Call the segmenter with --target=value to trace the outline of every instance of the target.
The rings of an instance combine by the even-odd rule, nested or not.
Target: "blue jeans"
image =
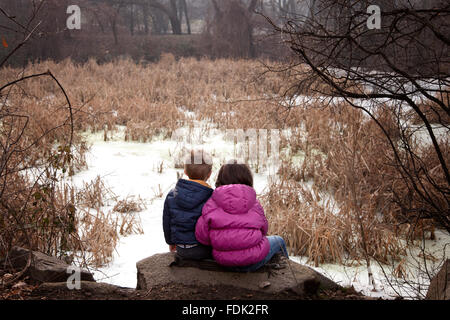
[[[242,272],[252,272],[257,270],[265,265],[275,254],[279,252],[283,254],[288,258],[289,258],[285,242],[283,238],[279,236],[268,236],[267,239],[269,240],[270,248],[269,252],[263,260],[252,265],[240,267],[233,267],[231,271]]]

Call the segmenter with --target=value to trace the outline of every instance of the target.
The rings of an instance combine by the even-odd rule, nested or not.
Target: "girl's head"
[[[238,164],[237,161],[231,161],[231,162],[222,166],[218,174],[216,184],[216,188],[226,185],[235,184],[241,184],[253,187],[253,179],[252,174],[250,170],[247,165],[243,164]]]

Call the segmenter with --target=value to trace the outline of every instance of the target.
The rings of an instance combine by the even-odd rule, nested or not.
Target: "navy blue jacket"
[[[201,216],[203,206],[212,194],[213,190],[196,182],[180,179],[174,189],[170,191],[165,200],[163,214],[163,227],[166,243],[170,245],[183,244],[188,245],[199,244],[195,236],[195,229],[198,218]]]

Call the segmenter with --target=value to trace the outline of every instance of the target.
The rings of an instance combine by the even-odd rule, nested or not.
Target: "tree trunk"
[[[112,22],[112,30],[114,38],[115,44],[116,45],[118,45],[118,40],[117,29],[117,25],[116,18],[114,18]]]
[[[191,29],[190,20],[189,18],[187,5],[186,0],[181,0],[182,4],[182,10],[184,13],[187,26],[187,33],[190,34],[191,34]]]
[[[252,14],[255,10],[258,3],[258,0],[251,0],[250,5],[249,3],[248,11]]]
[[[179,19],[178,18],[176,14],[175,15],[171,15],[170,14],[169,19],[171,23],[172,29],[173,34],[178,34],[176,35],[182,34],[181,24]]]
[[[134,34],[134,4],[131,4],[130,15],[130,32],[133,37]]]
[[[94,11],[94,16],[96,19],[97,23],[98,23],[102,33],[104,34],[105,32],[105,30],[100,18],[95,10]]]
[[[148,21],[149,15],[148,9],[148,5],[144,4],[143,6],[142,4],[143,14],[144,30],[146,35],[148,35],[149,31]]]
[[[169,7],[167,7],[159,2],[157,1],[153,1],[149,2],[149,5],[157,9],[158,9],[167,15],[170,21],[171,27],[172,25],[172,30],[173,34],[180,34],[182,33],[181,24],[180,20],[178,16],[177,1],[175,0],[170,0]]]
[[[117,24],[118,12],[117,12],[112,16],[110,16],[110,23],[112,31],[114,37],[115,45],[118,45],[118,39]]]
[[[157,9],[152,12],[151,13],[153,28],[152,32],[156,34],[160,34],[167,33],[168,27],[169,22],[167,16],[164,12],[158,9]]]
[[[265,16],[267,15],[266,13],[264,0],[260,0],[260,2],[259,6],[261,10],[261,14]]]
[[[219,20],[221,19],[222,15],[222,13],[218,4],[216,1],[217,0],[211,0],[213,4],[215,14],[215,18]]]
[[[173,34],[182,34],[182,28],[180,19],[178,16],[178,10],[177,1],[175,0],[170,0],[170,5],[169,18],[171,23],[172,29]]]

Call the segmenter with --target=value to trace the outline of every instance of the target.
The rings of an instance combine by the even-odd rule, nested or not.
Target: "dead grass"
[[[83,188],[76,193],[77,205],[77,226],[80,242],[77,248],[78,254],[81,254],[82,260],[84,265],[96,268],[101,267],[112,261],[113,254],[120,237],[135,234],[142,234],[143,231],[139,217],[134,214],[143,210],[146,207],[141,198],[128,197],[122,200],[117,200],[117,197],[102,180],[99,175],[97,178],[89,183],[85,183]],[[117,201],[112,210],[108,210],[104,207],[109,205],[111,201]]]
[[[123,125],[127,127],[126,136],[127,141],[151,141],[152,137],[160,134],[169,138],[173,130],[188,122],[182,110],[195,111],[197,120],[210,120],[224,128],[266,128],[277,125],[271,119],[271,115],[276,113],[277,105],[260,98],[262,93],[269,95],[279,93],[282,80],[278,75],[268,74],[263,77],[256,77],[254,71],[263,69],[257,61],[219,59],[214,61],[205,59],[183,58],[176,60],[169,54],[162,57],[159,63],[144,65],[137,64],[131,60],[120,60],[100,65],[93,60],[81,65],[76,64],[69,60],[58,63],[48,61],[27,66],[28,73],[50,69],[66,87],[76,109],[77,129],[82,131],[89,130],[93,132],[104,130],[105,126],[112,131],[116,125]],[[59,96],[54,97],[54,88],[43,81],[27,82],[22,89],[27,92],[34,103],[58,105],[63,102]],[[6,79],[13,79],[19,70],[6,68],[1,71]],[[49,121],[54,118],[43,113],[40,121]]]
[[[87,207],[95,209],[98,209],[106,205],[106,201],[116,198],[116,195],[105,185],[100,176],[97,176],[94,180],[88,183],[85,182],[83,188],[76,193],[77,206]]]
[[[406,253],[406,243],[401,240],[414,240],[418,235],[421,239],[422,231],[430,231],[429,236],[433,237],[433,221],[425,220],[414,224],[413,213],[404,213],[400,206],[405,203],[417,207],[417,213],[426,208],[426,204],[417,197],[412,197],[408,190],[410,186],[406,184],[399,173],[391,147],[379,128],[359,111],[339,104],[333,108],[307,107],[303,108],[302,127],[295,130],[289,136],[282,139],[282,146],[290,148],[292,154],[301,154],[305,159],[295,166],[290,158],[284,159],[279,172],[280,176],[279,182],[273,183],[264,197],[264,207],[267,211],[272,233],[284,235],[292,252],[299,255],[307,256],[316,266],[324,262],[338,262],[343,263],[346,259],[359,261],[369,256],[384,264],[394,260],[401,260]],[[446,181],[442,171],[438,169],[438,160],[431,146],[423,147],[415,142],[411,136],[409,144],[420,156],[434,182],[445,186]],[[420,184],[443,210],[448,210],[448,204],[442,194],[433,193],[428,177],[423,173],[419,173],[417,177]],[[400,134],[391,118],[382,109],[377,116],[387,129],[392,140],[398,143]],[[445,140],[442,144],[444,150],[448,150],[449,144]],[[404,165],[409,166],[414,164],[405,160]]]
[[[420,104],[419,107],[420,110],[430,123],[444,125],[448,126],[450,123],[450,118],[449,114],[444,111],[443,107],[433,102],[428,104]],[[448,108],[450,105],[450,101],[449,86],[442,89],[444,92],[435,94],[435,97],[440,101]],[[417,113],[411,111],[412,115],[412,122],[419,125],[423,124],[423,120],[419,117]]]
[[[143,232],[139,219],[135,215],[127,214],[116,215],[112,210],[106,213],[102,210],[98,209],[93,210],[89,208],[85,208],[78,212],[78,219],[80,239],[79,252],[83,252],[83,264],[91,267],[98,268],[102,267],[112,261],[114,251],[121,236],[125,236],[133,234],[142,234]]]
[[[326,262],[344,262],[352,259],[361,260],[367,255],[382,261],[401,258],[406,252],[402,240],[414,231],[411,225],[401,220],[402,213],[395,201],[409,201],[408,185],[403,184],[393,164],[392,152],[380,130],[359,111],[343,105],[330,108],[317,103],[310,106],[298,106],[290,109],[280,108],[278,95],[299,93],[286,82],[286,76],[281,73],[269,73],[259,76],[262,66],[255,61],[218,59],[213,61],[205,59],[183,58],[176,60],[172,55],[165,55],[158,64],[141,65],[129,60],[119,60],[101,65],[92,60],[80,66],[69,60],[58,63],[49,61],[27,66],[29,73],[50,69],[66,87],[74,105],[76,131],[104,132],[105,140],[120,126],[125,126],[125,141],[148,142],[158,137],[169,138],[176,129],[185,126],[194,127],[194,120],[208,122],[211,128],[226,129],[289,129],[292,135],[282,137],[281,147],[290,149],[292,154],[299,154],[305,158],[298,167],[289,159],[284,159],[279,181],[270,185],[262,200],[270,222],[270,231],[284,236],[293,253],[306,256],[317,265]],[[140,204],[128,199],[117,201],[114,211],[123,212],[120,220],[113,212],[105,213],[100,209],[105,205],[105,187],[99,178],[75,196],[80,208],[75,228],[79,229],[79,224],[85,226],[81,238],[82,244],[93,254],[90,263],[99,266],[110,260],[119,236],[142,231],[133,212],[141,209]],[[25,138],[30,139],[55,123],[63,123],[66,119],[63,96],[55,95],[55,86],[45,80],[37,80],[13,89],[8,102],[18,113],[23,105],[33,119],[33,134]],[[41,159],[51,155],[53,142],[62,140],[67,131],[62,130],[46,138],[26,160],[34,167]],[[398,128],[389,113],[379,113],[378,117],[386,126],[393,139],[398,139]],[[84,165],[83,155],[87,148],[81,138],[76,136],[77,158],[75,171]],[[438,166],[431,149],[421,149],[411,141],[429,167]],[[20,70],[5,68],[0,71],[4,79],[14,79]],[[441,171],[434,170],[435,181],[446,184]],[[155,198],[162,197],[164,192],[159,185],[153,187]],[[324,85],[312,78],[310,86],[318,91]],[[447,203],[439,194],[434,194],[446,209]],[[163,172],[164,164],[160,163],[154,170]],[[423,189],[430,185],[422,175]],[[363,238],[360,228],[362,224],[366,232]],[[6,223],[0,217],[0,228]],[[9,237],[21,237],[10,232]],[[424,207],[418,201],[417,208]],[[367,251],[362,243],[367,242]]]
[[[61,183],[62,179],[75,173],[86,166],[84,155],[88,147],[76,131],[70,146],[69,141],[71,130],[68,109],[64,98],[54,83],[47,78],[36,78],[24,82],[24,86],[42,86],[45,90],[52,91],[52,95],[39,96],[27,92],[20,84],[0,93],[0,142],[1,146],[0,175],[0,256],[5,257],[7,252],[15,245],[24,247],[60,257],[70,254],[71,250],[79,244],[77,232],[75,200],[74,190]],[[9,69],[1,69],[2,86],[9,80],[20,78],[20,72],[15,72]]]
[[[268,126],[259,117],[255,117],[254,110],[267,110],[267,104],[260,102],[231,103],[231,100],[254,98],[259,91],[271,86],[271,79],[258,79],[257,83],[252,83],[252,70],[258,67],[258,62],[221,60],[213,61],[190,58],[176,60],[172,55],[165,55],[159,63],[145,65],[137,64],[131,60],[119,60],[101,65],[92,60],[82,65],[66,60],[59,63],[47,61],[26,66],[25,71],[8,67],[0,70],[2,84],[21,77],[22,71],[26,75],[51,70],[65,88],[73,106],[75,134],[69,162],[64,147],[70,133],[66,101],[53,82],[46,78],[37,78],[12,87],[6,96],[1,97],[1,115],[14,114],[14,118],[2,117],[0,126],[2,142],[5,146],[8,139],[13,143],[16,136],[21,142],[14,145],[24,152],[13,151],[8,161],[10,173],[1,182],[8,187],[2,195],[3,206],[0,224],[2,230],[0,255],[4,255],[13,245],[26,245],[27,232],[22,232],[19,227],[28,224],[33,248],[57,256],[85,249],[93,258],[87,264],[101,265],[110,259],[119,234],[124,235],[141,231],[133,214],[125,212],[119,221],[113,220],[113,213],[102,213],[102,208],[111,196],[100,178],[86,185],[82,190],[66,192],[62,189],[48,188],[46,182],[61,179],[46,174],[47,180],[41,179],[37,184],[18,173],[31,167],[37,173],[44,163],[60,175],[72,175],[86,166],[84,155],[88,148],[79,132],[102,132],[107,142],[117,126],[126,126],[124,140],[147,142],[157,137],[168,138],[176,128],[186,125],[193,125],[193,120],[206,120],[218,123],[221,128],[233,127]],[[115,208],[120,211],[136,209],[129,201],[125,200]],[[155,197],[162,197],[163,190],[158,186],[154,188]],[[185,116],[185,111],[195,111],[195,119],[190,119]],[[161,173],[164,167],[162,163],[156,170]],[[240,110],[246,113],[244,117],[236,112]],[[228,112],[224,123],[223,110]],[[28,202],[35,196],[35,204]],[[20,131],[26,126],[25,133]],[[63,145],[59,151],[57,145]]]
[[[126,198],[118,201],[115,206],[114,205],[113,211],[121,213],[125,213],[140,212],[146,209],[145,203],[143,201],[139,196],[136,200],[135,197],[128,197]]]

